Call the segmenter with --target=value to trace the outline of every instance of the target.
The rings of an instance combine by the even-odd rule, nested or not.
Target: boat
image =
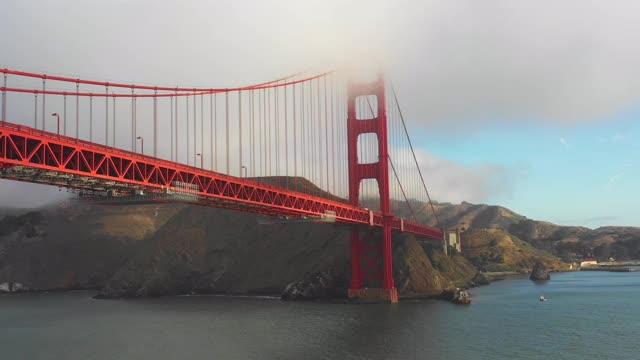
[[[461,304],[466,305],[471,304],[471,298],[468,292],[464,289],[456,288],[455,292],[454,290],[454,295],[451,301],[457,304]]]
[[[547,301],[547,299],[543,296],[545,295],[541,295],[539,298],[539,301]]]

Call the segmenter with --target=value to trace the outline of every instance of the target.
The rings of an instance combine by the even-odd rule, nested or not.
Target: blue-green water
[[[394,305],[366,305],[282,302],[275,299],[205,297],[178,297],[136,300],[93,300],[90,293],[0,295],[0,359],[333,359],[640,359],[640,273],[578,272],[552,275],[553,279],[543,285],[524,279],[505,280],[472,290],[473,302],[472,306],[460,306],[438,301],[409,301]],[[537,301],[542,293],[548,298],[547,302]]]

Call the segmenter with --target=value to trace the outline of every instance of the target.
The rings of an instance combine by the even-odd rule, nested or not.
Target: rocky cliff
[[[143,245],[142,249],[110,279],[100,294],[101,297],[122,297],[190,293],[261,294],[278,295],[290,286],[291,298],[346,297],[350,276],[348,228],[309,223],[303,224],[258,225],[255,215],[201,207],[189,207],[180,212]],[[461,257],[454,258],[440,257],[441,269],[434,268],[423,246],[413,238],[400,236],[394,239],[395,280],[401,297],[435,295],[450,287],[467,285],[476,273],[476,269]]]

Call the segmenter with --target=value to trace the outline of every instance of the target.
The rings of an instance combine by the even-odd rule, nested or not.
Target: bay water
[[[129,300],[94,300],[91,292],[0,294],[0,359],[366,359],[640,359],[640,273],[587,272],[553,273],[551,282],[535,283],[525,278],[504,280],[470,290],[474,302],[468,307],[435,300],[403,301],[396,305],[375,304],[365,305],[319,302],[284,302],[279,299],[205,296],[184,296]],[[549,301],[538,301],[543,294]]]

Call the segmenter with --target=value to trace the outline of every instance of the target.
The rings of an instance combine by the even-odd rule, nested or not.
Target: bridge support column
[[[382,234],[369,228],[362,238],[359,230],[356,226],[351,231],[352,280],[348,298],[368,302],[389,302],[394,303],[398,301],[398,297],[393,278],[391,235],[393,215],[390,210],[389,175],[388,160],[388,145],[385,88],[384,79],[380,75],[377,80],[371,83],[359,84],[350,83],[348,90],[348,112],[347,127],[349,175],[349,200],[352,205],[359,206],[359,193],[361,181],[365,179],[375,179],[378,184],[380,199],[380,210],[383,215]],[[378,162],[372,163],[360,163],[358,157],[358,135],[372,133],[376,135],[378,140]],[[376,97],[377,111],[373,118],[358,118],[356,112],[357,106],[356,101],[361,97]],[[371,101],[363,98],[364,106],[373,106]]]

